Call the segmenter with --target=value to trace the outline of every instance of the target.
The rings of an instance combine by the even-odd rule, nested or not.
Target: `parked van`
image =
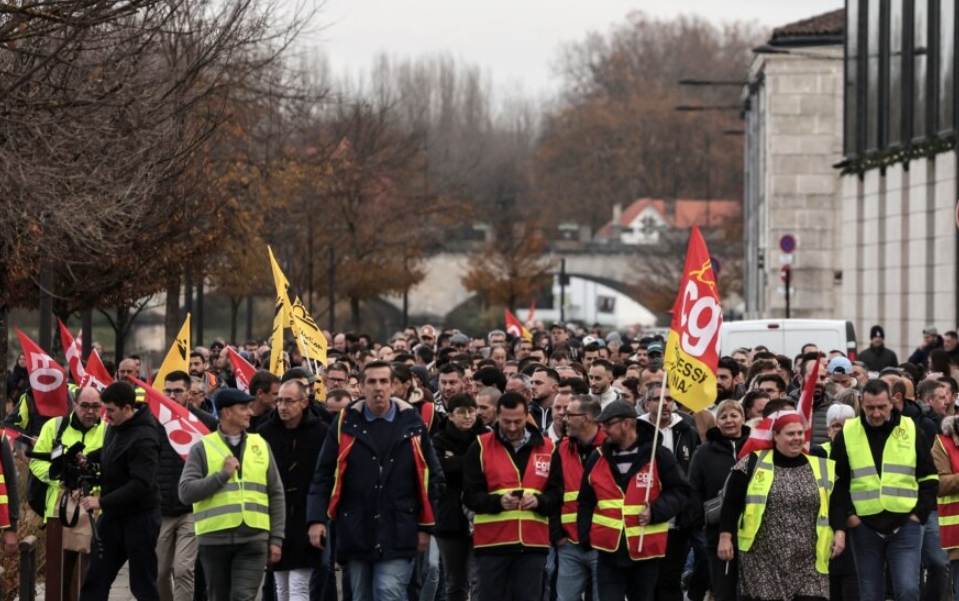
[[[853,322],[841,320],[792,319],[769,319],[723,322],[720,333],[721,356],[730,356],[736,349],[743,348],[751,349],[760,345],[765,346],[773,353],[786,355],[791,359],[800,353],[803,346],[810,343],[814,344],[824,353],[834,350],[843,351],[850,360],[855,360],[857,343]]]

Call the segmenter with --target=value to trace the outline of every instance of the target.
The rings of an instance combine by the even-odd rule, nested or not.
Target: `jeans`
[[[692,574],[689,584],[687,594],[691,601],[703,601],[707,592],[710,587],[710,575],[709,564],[707,556],[705,533],[701,530],[692,530],[689,538],[691,553],[693,559]]]
[[[660,559],[652,559],[631,562],[628,567],[621,567],[616,563],[614,554],[600,553],[597,569],[597,575],[599,594],[599,601],[621,601],[625,598],[629,601],[652,601],[655,597]]]
[[[446,587],[447,601],[467,601],[470,591],[469,567],[472,563],[472,544],[471,539],[463,537],[437,537],[436,541],[439,547],[442,559],[446,572]]]
[[[567,543],[557,548],[558,562],[557,601],[579,601],[586,589],[586,583],[591,581],[592,597],[595,601],[599,599],[599,590],[597,574],[598,554],[597,550],[584,551],[580,545],[568,541]]]
[[[309,569],[297,569],[293,570],[275,571],[274,574],[276,589],[276,601],[308,601],[310,594],[310,581],[313,570]]]
[[[924,601],[940,601],[948,588],[950,579],[950,567],[946,550],[942,550],[937,511],[931,512],[923,529],[922,552],[921,557],[922,565],[927,574],[923,596]]]
[[[103,551],[102,556],[93,551],[90,556],[90,563],[80,593],[80,601],[107,601],[111,587],[124,563],[129,562],[129,576],[131,592],[138,601],[158,601],[156,544],[159,534],[161,518],[158,507],[155,512],[145,513],[119,518],[112,517],[108,514],[101,515],[97,523],[98,533],[101,538]]]
[[[508,599],[515,601],[539,600],[542,593],[543,574],[546,564],[547,554],[532,552],[515,553],[483,555],[477,556],[480,587],[478,601],[504,601]]]
[[[395,559],[375,562],[361,561],[348,561],[353,601],[407,601],[406,590],[413,572],[414,560],[410,559]]]
[[[427,550],[418,556],[417,561],[419,570],[421,587],[420,590],[419,601],[436,601],[438,598],[437,593],[440,583],[440,551],[435,537],[430,535],[430,541]]]
[[[254,601],[258,596],[264,577],[268,554],[268,542],[263,540],[239,544],[200,545],[199,552],[208,585],[209,601]]]
[[[922,550],[923,526],[917,522],[910,519],[895,532],[884,536],[862,524],[848,531],[855,560],[859,585],[859,592],[861,601],[885,601],[885,584],[884,569],[887,562],[892,580],[894,601],[919,601],[920,595],[919,591],[920,569]]]
[[[156,550],[158,561],[158,589],[161,601],[194,601],[194,570],[198,553],[193,514],[188,513],[180,516],[162,518]]]

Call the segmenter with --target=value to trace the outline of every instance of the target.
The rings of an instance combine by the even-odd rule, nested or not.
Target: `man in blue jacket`
[[[392,370],[388,362],[375,361],[366,365],[362,373],[364,398],[342,411],[330,430],[320,456],[307,500],[307,520],[311,545],[321,548],[326,543],[327,527],[331,520],[336,528],[336,553],[338,561],[348,565],[353,601],[404,601],[416,554],[427,549],[440,493],[441,471],[425,425],[413,405],[392,397]]]

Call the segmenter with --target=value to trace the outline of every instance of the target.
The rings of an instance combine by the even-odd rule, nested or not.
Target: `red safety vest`
[[[649,501],[651,505],[660,495],[661,487],[657,466],[650,476],[650,463],[645,464],[630,480],[626,492],[621,489],[614,478],[610,464],[599,447],[600,456],[589,476],[589,484],[593,487],[597,501],[590,531],[590,544],[594,548],[609,552],[615,552],[619,549],[621,537],[625,533],[630,558],[635,561],[663,557],[666,551],[668,532],[668,522],[656,523],[644,527],[639,525],[639,514],[645,509],[646,489],[650,489]],[[643,541],[641,550],[639,545],[641,537]]]
[[[942,549],[948,549],[959,548],[959,495],[937,496],[938,508],[938,517]],[[939,433],[937,437],[938,442],[947,453],[953,474],[959,474],[959,450],[951,437]]]
[[[338,506],[342,496],[343,479],[347,469],[349,455],[355,442],[355,436],[342,431],[342,426],[347,414],[350,409],[340,411],[337,424],[338,446],[337,462],[334,477],[334,485],[327,514],[330,519],[335,519]],[[421,441],[419,436],[410,437],[415,465],[418,486],[419,506],[418,521],[421,526],[431,526],[435,524],[435,520],[428,494],[429,468],[422,449]]]
[[[417,405],[422,420],[426,426],[428,432],[432,430],[433,422],[435,418],[435,404],[425,400]]]
[[[578,498],[584,471],[584,467],[578,451],[578,443],[568,436],[560,442],[557,451],[561,458],[563,474],[564,490],[563,504],[561,510],[561,524],[570,542],[579,543],[577,527]],[[605,433],[601,428],[595,437],[594,446],[599,448],[605,439]]]
[[[481,454],[480,461],[487,483],[487,491],[491,494],[504,495],[519,489],[532,493],[543,493],[548,479],[555,444],[544,436],[543,443],[532,448],[528,462],[521,482],[519,471],[511,456],[493,431],[478,436]],[[549,547],[549,533],[548,518],[535,512],[516,509],[492,514],[476,514],[474,518],[474,548],[518,544],[531,547]]]

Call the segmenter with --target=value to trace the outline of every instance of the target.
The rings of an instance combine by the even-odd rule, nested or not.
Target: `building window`
[[[929,0],[915,0],[913,37],[914,35],[913,116],[913,139],[924,139],[928,133],[927,119],[928,81],[927,73],[929,61],[928,33],[929,21]]]
[[[888,145],[893,146],[899,145],[902,141],[902,94],[903,26],[903,0],[891,0],[889,7],[889,48],[887,101],[888,113]]]
[[[878,150],[880,146],[880,89],[880,73],[881,51],[880,45],[881,33],[881,0],[868,0],[867,12],[868,31],[867,36],[867,60],[866,69],[867,96],[866,151]]]
[[[938,87],[939,132],[950,132],[955,126],[954,120],[955,110],[954,104],[955,98],[955,28],[956,10],[954,0],[942,0],[940,4],[939,21],[939,55],[938,68],[939,72]]]
[[[858,92],[859,46],[859,0],[850,0],[847,4],[846,24],[845,89],[844,97],[845,105],[844,128],[844,144],[846,156],[853,156],[859,153],[860,149],[858,142],[859,96]]]

